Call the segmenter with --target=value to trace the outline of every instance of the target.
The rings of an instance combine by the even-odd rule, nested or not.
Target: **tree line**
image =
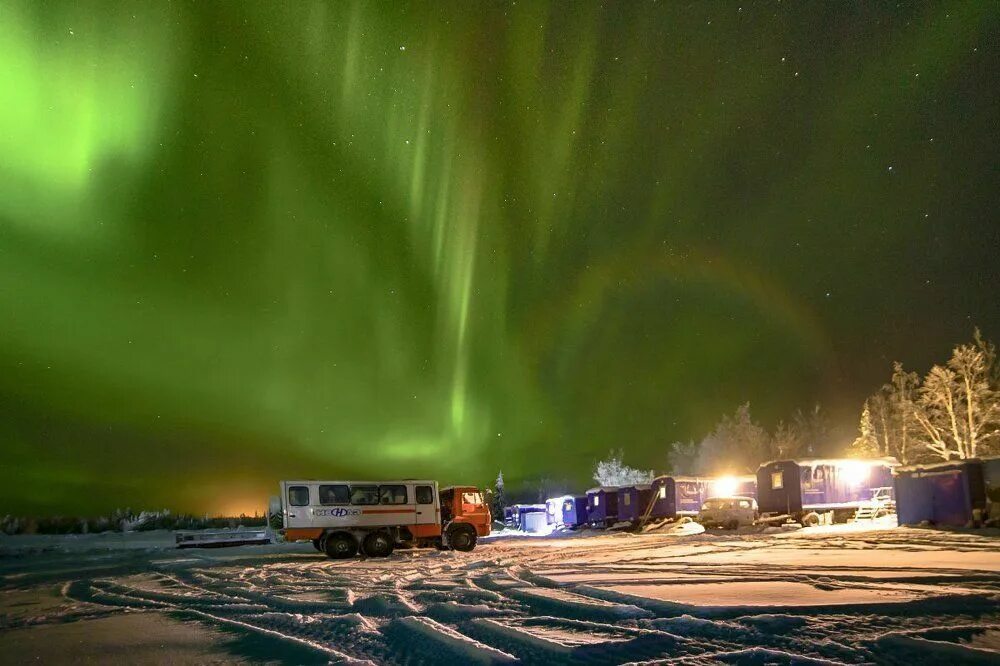
[[[956,346],[947,362],[933,366],[922,380],[916,372],[906,371],[900,362],[894,362],[891,380],[865,401],[860,415],[859,435],[850,448],[850,453],[858,457],[893,456],[904,464],[936,462],[1000,455],[1000,369],[995,345],[984,338],[976,328],[972,342]]]

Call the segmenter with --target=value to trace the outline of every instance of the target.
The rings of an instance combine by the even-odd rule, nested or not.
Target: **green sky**
[[[447,482],[487,482],[500,468],[514,485],[561,477],[585,487],[595,457],[621,447],[632,464],[664,470],[666,443],[701,436],[721,414],[748,400],[765,425],[820,401],[848,436],[862,398],[887,378],[894,358],[922,371],[979,326],[994,339],[1000,334],[997,287],[1000,121],[996,82],[1000,12],[996,3],[440,3],[60,3],[12,1],[0,9],[0,511],[86,513],[121,506],[230,511],[261,507],[280,477],[435,477]]]

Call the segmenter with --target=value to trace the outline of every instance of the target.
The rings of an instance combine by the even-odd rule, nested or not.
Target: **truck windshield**
[[[483,502],[481,494],[478,492],[462,492],[462,498],[463,512],[469,512],[478,510],[482,506]]]

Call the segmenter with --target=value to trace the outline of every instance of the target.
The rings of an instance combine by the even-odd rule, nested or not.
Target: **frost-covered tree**
[[[991,349],[983,343],[977,331],[978,342],[956,346],[946,366],[936,365],[929,371],[920,389],[913,416],[920,427],[924,445],[929,453],[944,460],[970,458],[997,452],[1000,448],[1000,394],[990,381],[995,360],[990,357]]]
[[[866,400],[862,411],[859,426],[859,436],[855,439],[850,448],[852,456],[865,458],[870,457],[879,457],[881,453],[879,442],[876,434],[868,399]]]
[[[506,499],[504,479],[501,471],[499,471],[494,485],[491,510],[494,518],[502,521],[504,516],[503,511],[506,505]]]
[[[673,474],[678,475],[692,475],[697,473],[696,467],[699,456],[699,445],[693,441],[685,442],[675,441],[668,446],[668,456],[670,469]]]
[[[769,443],[770,457],[774,459],[784,459],[795,458],[800,456],[804,447],[803,435],[794,423],[787,424],[783,421],[779,421],[771,438]]]
[[[830,425],[825,413],[818,403],[812,409],[805,412],[798,408],[792,420],[792,426],[800,441],[800,455],[827,455],[836,452],[830,449],[834,444],[834,440],[830,434]]]
[[[718,422],[713,431],[702,440],[696,469],[699,474],[753,473],[769,451],[770,438],[765,429],[751,419],[749,402],[739,406],[732,416],[726,415]]]
[[[644,484],[652,481],[654,474],[652,470],[641,470],[629,467],[623,463],[623,454],[619,449],[618,453],[614,451],[609,452],[609,457],[596,463],[593,475],[595,482],[600,486],[616,486]]]

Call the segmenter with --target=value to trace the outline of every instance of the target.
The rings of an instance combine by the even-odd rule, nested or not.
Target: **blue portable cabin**
[[[515,506],[505,506],[503,509],[503,521],[505,526],[514,528],[514,520]]]
[[[834,511],[836,516],[844,517],[871,500],[876,489],[883,488],[893,489],[891,469],[899,465],[895,458],[876,458],[872,459],[813,459],[772,461],[761,465],[757,473],[757,501],[761,513],[799,515],[812,511]]]
[[[984,457],[982,459],[986,498],[986,510],[988,519],[992,521],[996,521],[1000,520],[1000,457]]]
[[[546,499],[547,524],[557,527],[562,526],[566,524],[566,501],[570,499],[570,510],[573,510],[573,496],[567,495]],[[584,498],[584,505],[586,502],[586,498]]]
[[[635,486],[620,487],[618,491],[618,520],[622,522],[630,522],[637,523],[644,515],[654,492],[648,483]]]
[[[975,459],[963,460],[933,464],[899,467],[893,470],[897,514],[899,525],[915,525],[926,521],[935,525],[967,526],[979,523],[986,513],[987,499],[983,460]]]
[[[651,483],[651,490],[653,505],[649,518],[654,520],[673,519],[677,517],[676,502],[676,491],[674,478],[670,476],[660,476],[653,479]]]
[[[708,496],[708,479],[689,476],[674,476],[676,515],[687,516],[697,515]]]
[[[587,501],[588,523],[596,525],[609,526],[618,521],[618,487],[597,487],[587,491]]]
[[[588,510],[588,497],[585,495],[577,495],[575,496],[566,496],[564,499],[562,509],[563,526],[568,528],[575,529],[589,523]]]
[[[736,476],[724,475],[705,479],[706,487],[704,501],[710,498],[733,497],[746,497],[757,498],[757,475],[744,475]]]

